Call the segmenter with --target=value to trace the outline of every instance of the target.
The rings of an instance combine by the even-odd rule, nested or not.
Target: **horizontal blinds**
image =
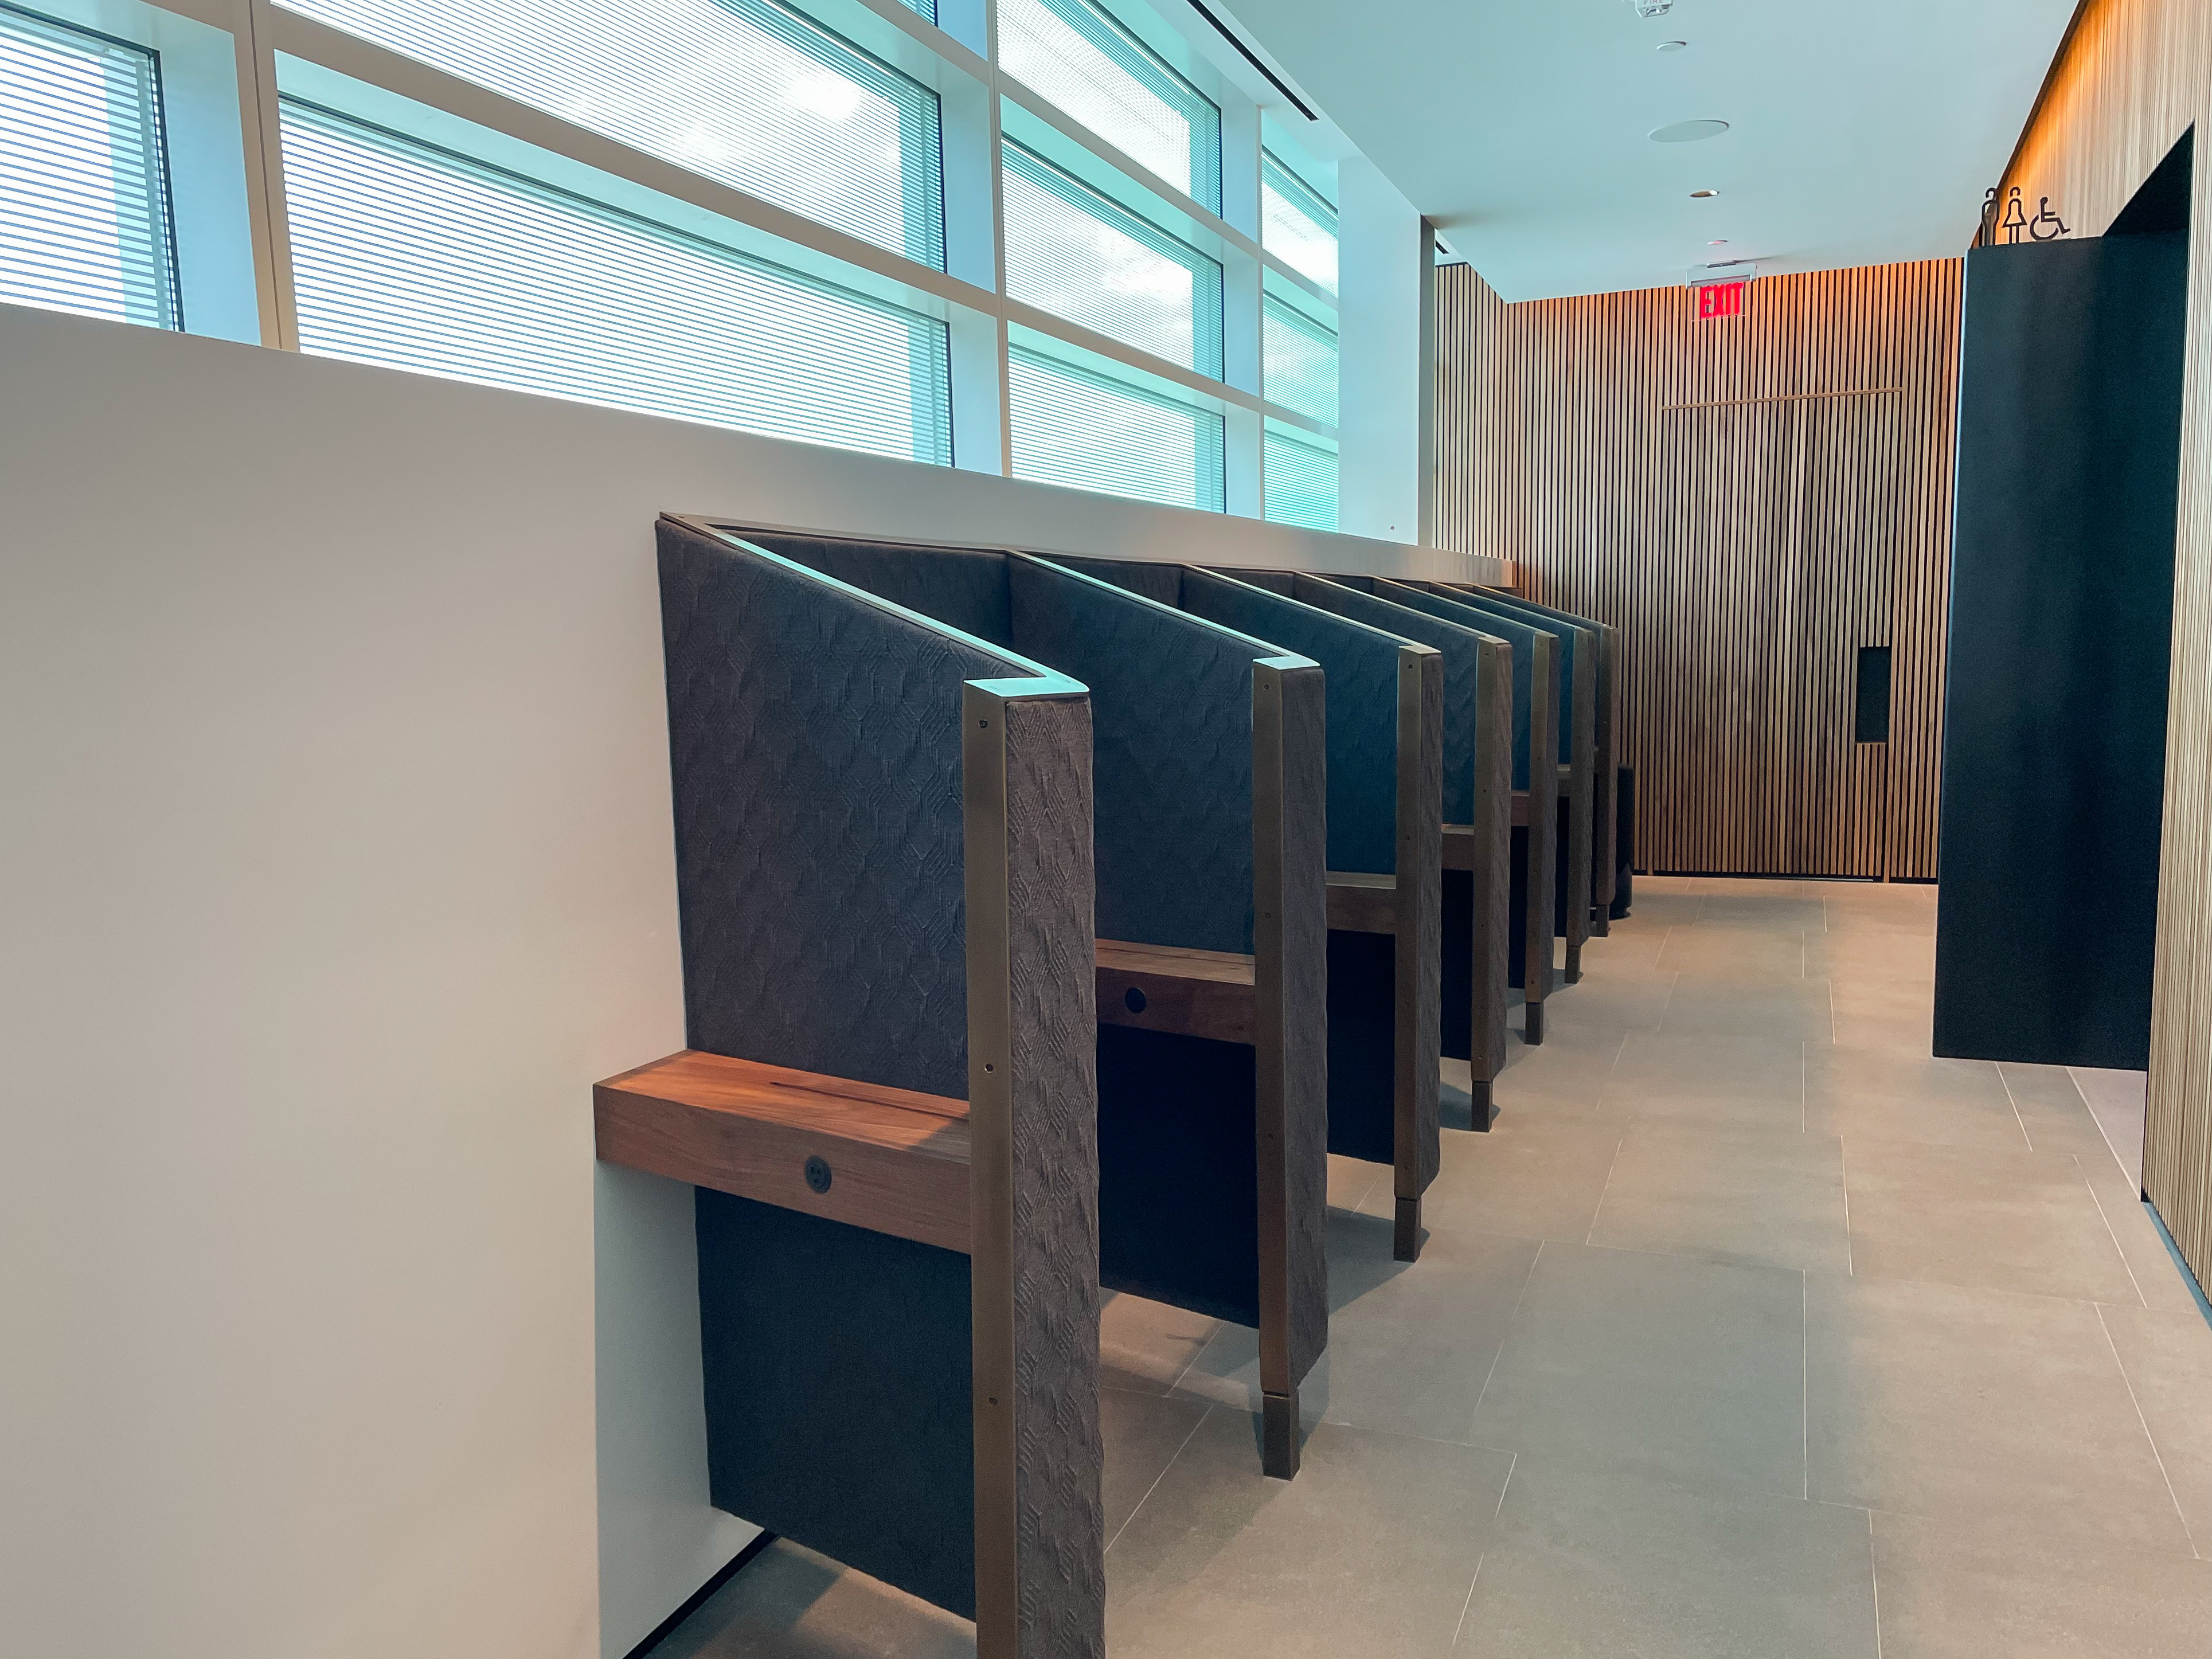
[[[0,301],[164,327],[181,327],[166,184],[156,56],[150,52],[0,6]]]
[[[936,93],[794,11],[768,0],[625,0],[622,6],[556,4],[556,0],[283,0],[295,9],[757,198],[938,269],[945,266],[940,118]]]
[[[1271,154],[1263,152],[1261,171],[1262,246],[1289,266],[1334,294],[1338,287],[1338,243],[1336,215],[1326,200]]]
[[[1221,512],[1224,506],[1224,423],[1220,415],[1146,392],[1015,346],[1009,352],[1009,412],[1014,476],[1172,505]]]
[[[1126,155],[1213,212],[1220,211],[1220,114],[1218,107],[1101,8],[1077,0],[999,0],[996,15],[1000,67]]]
[[[933,24],[939,21],[935,0],[903,0],[903,3],[910,9]]]
[[[1331,532],[1337,530],[1339,464],[1336,453],[1271,425],[1265,434],[1263,448],[1265,516],[1270,521]]]
[[[1123,343],[1216,378],[1223,373],[1222,266],[1099,194],[1010,140],[1004,145],[1004,210],[1007,294]]]
[[[1338,422],[1339,353],[1337,335],[1328,327],[1270,294],[1263,300],[1263,367],[1265,395],[1274,402],[1334,427]]]
[[[951,460],[948,341],[943,324],[289,99],[281,118],[301,340],[305,350],[941,465]]]

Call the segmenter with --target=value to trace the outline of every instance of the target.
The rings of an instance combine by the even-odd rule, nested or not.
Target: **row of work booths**
[[[1255,1329],[1261,1385],[1253,1456],[1278,1479],[1298,1470],[1301,1386],[1328,1341],[1328,1155],[1387,1167],[1395,1196],[1395,1254],[1418,1261],[1423,1194],[1440,1168],[1440,1062],[1468,1061],[1475,1129],[1486,1128],[1517,1003],[1528,1042],[1612,903],[1610,640],[1603,630],[1486,590],[862,541],[669,519],[659,531],[688,1048],[598,1086],[599,1156],[695,1185],[709,1483],[714,1504],[976,1622],[981,1655],[1094,1655],[1104,1644],[1097,1323],[1103,1291],[1124,1291]]]

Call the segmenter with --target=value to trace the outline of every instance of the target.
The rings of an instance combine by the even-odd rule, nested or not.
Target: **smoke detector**
[[[1648,20],[1662,17],[1671,10],[1674,0],[1628,0],[1638,18]]]

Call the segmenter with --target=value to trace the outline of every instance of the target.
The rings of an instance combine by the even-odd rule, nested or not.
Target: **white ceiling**
[[[1956,255],[1972,238],[1983,194],[2005,165],[2075,5],[2071,0],[1678,0],[1666,17],[1644,21],[1622,0],[1236,0],[1235,18],[1297,86],[1509,301],[1679,284],[1691,265],[1755,258],[1763,274]],[[1650,130],[1698,118],[1729,121],[1724,136],[1689,144],[1651,143]],[[1658,52],[1666,40],[1686,40],[1686,50]]]

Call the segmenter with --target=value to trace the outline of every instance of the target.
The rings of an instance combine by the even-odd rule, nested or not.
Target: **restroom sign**
[[[1720,319],[1742,315],[1747,283],[1745,279],[1702,283],[1696,287],[1697,316],[1699,320]]]

